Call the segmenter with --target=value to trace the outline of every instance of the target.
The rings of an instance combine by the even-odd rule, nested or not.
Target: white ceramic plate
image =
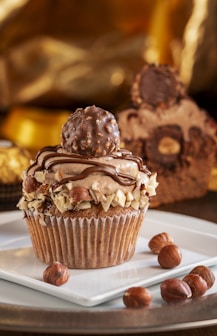
[[[43,282],[42,277],[46,265],[37,260],[32,250],[31,244],[24,221],[20,212],[4,213],[0,215],[0,278],[65,300],[83,306],[88,307],[98,305],[111,300],[121,295],[126,288],[139,285],[148,286],[152,286],[162,281],[166,278],[171,277],[180,276],[192,269],[195,265],[200,264],[212,266],[217,264],[217,225],[205,221],[190,217],[166,213],[156,210],[149,210],[142,227],[139,238],[135,255],[130,261],[118,266],[96,270],[71,270],[71,276],[69,281],[61,287],[57,287]],[[158,264],[157,260],[157,256],[150,253],[148,246],[148,242],[151,237],[156,234],[164,231],[169,232],[173,237],[177,245],[181,248],[183,256],[181,265],[173,269],[169,270],[162,269]]]

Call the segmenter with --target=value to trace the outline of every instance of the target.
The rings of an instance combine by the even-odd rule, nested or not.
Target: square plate
[[[212,266],[217,264],[217,226],[212,226],[212,230],[208,231],[204,230],[205,221],[200,220],[186,216],[171,216],[156,210],[149,210],[143,223],[140,233],[134,257],[129,261],[121,265],[97,270],[70,270],[71,275],[69,281],[61,287],[57,287],[43,282],[42,277],[46,265],[37,260],[33,252],[27,230],[21,212],[5,213],[0,215],[0,278],[55,296],[80,305],[88,307],[95,306],[99,304],[110,300],[122,294],[124,290],[132,286],[150,286],[159,283],[165,279],[171,277],[177,277],[189,271],[196,265],[200,264]],[[151,253],[148,247],[148,242],[152,236],[163,231],[168,233],[174,238],[175,242],[180,248],[182,252],[182,263],[176,268],[167,270],[160,267],[157,261],[157,256]],[[200,231],[200,227],[203,227],[203,231]]]

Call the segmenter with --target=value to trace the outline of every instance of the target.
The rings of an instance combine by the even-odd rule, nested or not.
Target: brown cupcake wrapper
[[[144,209],[112,217],[88,218],[82,218],[46,217],[46,225],[39,224],[39,216],[29,211],[26,212],[26,220],[35,254],[38,259],[47,264],[58,261],[66,265],[70,268],[81,269],[101,268],[120,264],[130,259],[133,255],[135,251],[136,243],[139,232],[145,213],[147,209]]]

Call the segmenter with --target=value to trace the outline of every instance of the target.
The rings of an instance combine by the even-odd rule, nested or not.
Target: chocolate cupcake
[[[42,261],[49,264],[57,260],[71,268],[85,269],[106,267],[117,265],[128,260],[133,256],[138,235],[145,213],[148,208],[151,197],[155,195],[156,181],[156,174],[150,172],[139,157],[134,156],[128,151],[120,148],[120,138],[118,126],[115,118],[111,113],[95,106],[79,108],[71,115],[63,126],[60,145],[53,147],[46,147],[39,151],[34,161],[25,172],[23,183],[23,196],[19,203],[19,208],[23,210],[36,256]]]
[[[164,65],[146,64],[136,75],[131,87],[131,96],[132,106],[122,111],[118,115],[118,122],[123,146],[129,150],[135,155],[142,157],[149,169],[157,172],[159,185],[157,195],[151,205],[151,207],[156,207],[160,205],[194,198],[201,197],[207,192],[212,168],[214,166],[216,151],[216,124],[206,111],[200,109],[193,100],[187,96],[185,86],[181,81],[176,70],[168,65]]]

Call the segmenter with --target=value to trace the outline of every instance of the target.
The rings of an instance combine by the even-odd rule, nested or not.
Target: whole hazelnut
[[[180,145],[179,141],[169,136],[162,137],[158,145],[158,151],[162,154],[177,154],[179,153],[181,149],[181,145]]]
[[[60,286],[66,283],[68,280],[70,276],[70,273],[68,268],[64,265],[59,262],[54,262],[54,263],[50,265],[44,270],[43,277],[44,282],[46,282],[52,284],[56,286]]]
[[[24,190],[28,193],[31,193],[35,191],[39,188],[40,184],[35,178],[36,177],[30,176],[26,176],[26,177],[23,182],[23,186]]]
[[[213,272],[207,267],[203,265],[199,265],[192,269],[193,270],[189,273],[192,274],[197,274],[201,276],[206,282],[207,283],[207,287],[208,289],[212,287],[215,281],[215,276]]]
[[[182,301],[185,301],[186,299],[190,299],[192,295],[191,289],[189,286],[185,281],[174,278],[173,278],[165,280],[161,283],[160,287],[161,295],[164,301],[165,301],[169,303],[174,303]]]
[[[131,287],[124,292],[123,297],[123,302],[127,308],[139,308],[147,306],[151,303],[152,299],[152,296],[148,289],[143,287]]]
[[[85,189],[87,188],[76,186],[78,187],[75,187],[71,190],[69,192],[69,199],[72,204],[74,204],[78,203],[82,201],[90,201],[91,199],[91,197],[89,193],[88,189]]]
[[[197,274],[188,274],[183,278],[183,282],[184,281],[188,284],[191,289],[192,293],[192,298],[195,297],[199,297],[203,295],[206,292],[207,288],[207,284],[205,280],[200,276]]]
[[[169,245],[167,245],[161,249],[158,255],[158,261],[161,267],[169,269],[173,268],[177,266],[181,263],[182,258],[182,254],[180,250],[177,245],[173,244]]]
[[[149,242],[148,245],[150,249],[153,253],[158,254],[163,247],[170,244],[173,244],[174,242],[173,238],[166,232],[162,232],[152,237]]]

